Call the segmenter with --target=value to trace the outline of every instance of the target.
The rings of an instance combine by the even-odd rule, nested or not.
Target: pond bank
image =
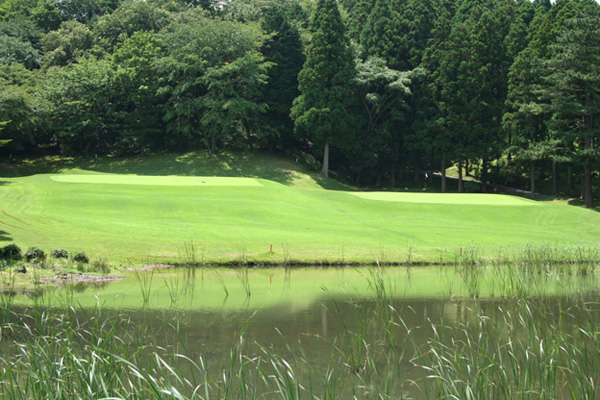
[[[507,267],[529,270],[534,266],[537,273],[554,269],[562,271],[572,266],[582,266],[577,273],[586,274],[588,269],[585,265],[597,265],[600,260],[600,247],[596,245],[585,245],[564,247],[523,245],[518,251],[507,252],[501,249],[494,252],[484,251],[474,246],[458,250],[459,254],[449,257],[434,259],[416,259],[410,256],[403,260],[394,261],[383,254],[381,258],[368,261],[344,260],[324,260],[318,261],[288,260],[284,262],[273,260],[253,260],[245,259],[204,262],[183,259],[178,262],[150,262],[124,265],[115,261],[95,260],[88,266],[65,262],[44,263],[39,265],[31,263],[18,262],[0,269],[0,287],[32,287],[42,284],[59,284],[73,282],[108,282],[125,278],[132,273],[162,269],[176,268],[195,270],[229,269],[233,271],[243,271],[249,269],[279,269],[284,270],[308,268],[400,267],[404,268],[427,267],[452,267],[462,269],[476,267]],[[441,251],[440,255],[451,256]]]

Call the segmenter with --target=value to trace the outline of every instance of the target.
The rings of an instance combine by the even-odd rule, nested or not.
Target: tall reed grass
[[[180,323],[165,322],[163,328],[172,340],[162,341],[150,325],[134,321],[125,312],[105,311],[100,303],[94,309],[78,309],[66,298],[65,307],[50,307],[50,302],[42,296],[30,307],[16,306],[7,293],[1,293],[0,334],[0,398],[7,399],[413,399],[600,399],[600,297],[598,292],[583,294],[577,282],[596,279],[597,263],[588,262],[597,255],[584,248],[573,248],[566,263],[563,256],[535,248],[525,248],[519,258],[499,257],[494,261],[486,260],[475,251],[465,252],[465,258],[446,270],[449,296],[443,303],[432,303],[432,307],[439,307],[439,313],[419,314],[408,301],[398,301],[395,285],[386,277],[386,268],[372,267],[365,276],[371,292],[368,296],[333,299],[327,313],[332,316],[330,334],[310,333],[301,339],[282,336],[280,347],[248,342],[248,333],[253,327],[252,316],[239,330],[229,352],[219,360],[209,360],[201,354],[190,354]],[[178,279],[166,283],[174,308],[182,300],[183,292],[191,290]],[[152,274],[138,278],[146,306],[151,302]],[[461,282],[468,288],[469,297],[451,297],[454,282]],[[242,269],[238,279],[248,283],[248,269]],[[328,349],[316,357],[310,346]],[[490,275],[497,282],[490,288]],[[251,288],[243,285],[249,297]]]

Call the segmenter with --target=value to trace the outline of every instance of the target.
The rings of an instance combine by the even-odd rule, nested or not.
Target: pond
[[[77,350],[68,350],[84,360],[95,346],[139,367],[138,376],[149,374],[141,383],[156,380],[164,395],[175,390],[184,398],[444,398],[454,396],[461,398],[598,398],[600,378],[600,315],[598,278],[593,267],[568,266],[527,269],[499,265],[484,267],[386,267],[228,269],[186,268],[131,272],[124,280],[107,283],[75,284],[9,298],[14,316],[31,314],[30,321],[41,321],[48,309],[56,312],[33,338],[45,336],[60,337],[65,331],[55,332],[56,326],[75,319],[82,332],[107,330],[107,334],[125,338],[115,347],[103,348],[98,339],[105,333],[66,337]],[[12,346],[21,340],[4,340],[5,352],[30,365]],[[39,344],[32,338],[18,349],[31,353]],[[10,385],[5,382],[2,398],[6,398]],[[120,375],[132,373],[128,371],[113,367]],[[136,391],[131,385],[118,393]],[[65,318],[65,308],[76,314]],[[15,372],[15,381],[26,379]]]

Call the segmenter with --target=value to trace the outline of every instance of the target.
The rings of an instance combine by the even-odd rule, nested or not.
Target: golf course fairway
[[[55,248],[85,252],[90,256],[137,263],[259,261],[276,263],[286,261],[335,263],[340,262],[402,262],[409,258],[421,261],[451,261],[463,249],[475,247],[481,252],[492,254],[502,249],[508,251],[528,245],[573,246],[596,246],[600,240],[600,214],[586,209],[504,195],[379,192],[358,192],[306,170],[293,161],[267,156],[234,155],[211,157],[199,153],[181,156],[164,155],[133,159],[106,159],[54,166],[43,173],[31,173],[9,178],[0,178],[0,246],[14,242],[22,248],[37,246],[48,252]]]

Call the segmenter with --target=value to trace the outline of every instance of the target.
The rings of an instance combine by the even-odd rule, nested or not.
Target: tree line
[[[225,149],[264,149],[302,155],[328,174],[330,169],[360,185],[395,186],[401,181],[422,179],[423,171],[441,171],[441,191],[447,191],[445,170],[453,165],[459,176],[457,191],[464,191],[463,176],[472,175],[482,182],[480,190],[487,191],[487,181],[526,186],[535,193],[537,181],[551,182],[550,192],[574,194],[579,189],[587,207],[592,207],[595,190],[600,198],[598,143],[600,136],[600,5],[590,0],[394,0],[1,0],[0,5],[0,145],[2,154],[136,154],[159,150],[206,149],[211,155]]]

